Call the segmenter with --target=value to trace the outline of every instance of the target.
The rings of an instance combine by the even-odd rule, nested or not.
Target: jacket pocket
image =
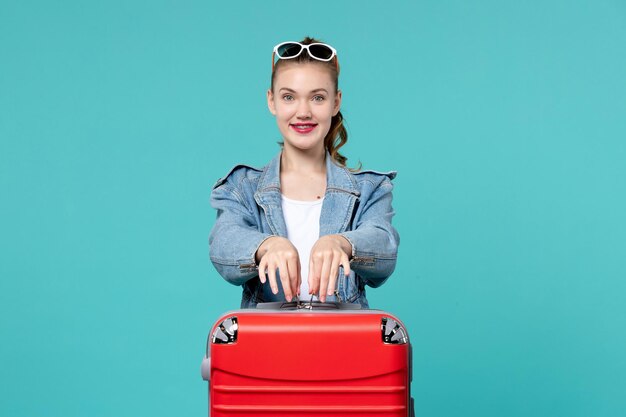
[[[349,276],[346,277],[343,272],[343,268],[340,268],[340,275],[338,281],[338,285],[337,292],[341,300],[339,301],[346,303],[353,303],[358,299],[359,295],[359,291],[357,282],[358,278],[356,274],[352,271]]]

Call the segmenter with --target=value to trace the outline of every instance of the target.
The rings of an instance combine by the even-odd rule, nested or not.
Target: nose
[[[303,100],[299,103],[297,111],[296,116],[299,119],[307,119],[311,118],[311,113],[308,100]]]

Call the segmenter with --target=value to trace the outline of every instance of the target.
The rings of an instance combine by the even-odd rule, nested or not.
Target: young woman
[[[253,307],[260,302],[291,300],[297,297],[306,301],[313,299],[358,303],[368,308],[364,285],[378,287],[391,275],[395,267],[399,237],[392,225],[392,182],[396,172],[383,173],[363,170],[355,172],[346,168],[346,158],[339,153],[339,148],[347,142],[347,135],[340,110],[342,94],[338,87],[339,64],[335,48],[308,37],[300,42],[285,42],[276,46],[273,53],[271,86],[267,93],[268,108],[274,116],[283,139],[281,152],[262,169],[239,164],[214,185],[210,202],[217,211],[217,218],[209,239],[211,261],[222,276],[231,283],[243,286],[242,308]]]

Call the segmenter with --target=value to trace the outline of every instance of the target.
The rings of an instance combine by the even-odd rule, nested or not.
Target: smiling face
[[[324,140],[330,128],[332,117],[339,112],[341,101],[341,91],[336,91],[334,82],[328,70],[322,65],[315,63],[290,63],[277,70],[274,82],[274,89],[267,92],[268,106],[271,112],[276,118],[277,124],[283,138],[285,150],[289,152],[296,151],[303,151],[324,154]]]

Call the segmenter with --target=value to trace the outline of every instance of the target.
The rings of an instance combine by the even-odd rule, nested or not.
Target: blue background
[[[264,101],[269,82],[271,48],[280,41],[317,36],[338,48],[342,72],[340,82],[350,139],[345,149],[352,166],[360,159],[366,168],[399,170],[394,195],[395,223],[402,237],[396,274],[381,288],[369,291],[371,306],[398,314],[408,326],[414,347],[416,412],[421,416],[626,416],[626,53],[626,4],[622,1],[396,1],[387,4],[350,1],[284,2],[132,1],[0,1],[0,416],[206,416],[206,384],[200,379],[199,366],[208,329],[221,312],[238,307],[241,290],[222,281],[208,261],[207,237],[215,215],[208,202],[211,184],[237,162],[264,165],[278,150],[279,133]]]

